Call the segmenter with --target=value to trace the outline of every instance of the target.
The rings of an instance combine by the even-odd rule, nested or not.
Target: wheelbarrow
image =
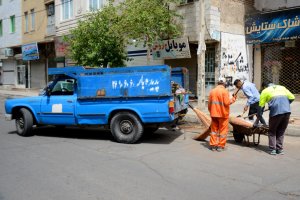
[[[229,121],[233,128],[233,135],[235,142],[240,143],[244,142],[242,141],[244,140],[249,147],[250,143],[250,138],[252,135],[253,144],[257,146],[260,142],[260,136],[263,135],[268,135],[269,128],[268,127],[268,126],[261,125],[263,126],[256,126],[254,127],[252,123],[238,117],[231,117]]]

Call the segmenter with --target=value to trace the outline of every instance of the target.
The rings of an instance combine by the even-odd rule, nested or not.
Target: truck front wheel
[[[124,143],[134,143],[138,141],[141,137],[143,133],[143,126],[141,122],[137,116],[131,113],[127,112],[120,112],[115,115],[112,119],[110,124],[110,128],[113,136],[117,142]]]
[[[16,124],[17,134],[21,136],[30,136],[32,135],[33,117],[31,113],[28,109],[24,108],[21,108],[18,113],[15,120]]]

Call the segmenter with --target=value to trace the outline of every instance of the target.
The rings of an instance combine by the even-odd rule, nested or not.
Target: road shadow
[[[209,141],[205,140],[199,140],[201,146],[210,151],[211,151],[210,144],[209,146]]]
[[[154,133],[149,133],[145,134],[139,142],[139,143],[143,143],[160,144],[169,144],[171,143],[179,137],[183,135],[184,133],[180,130],[173,130],[175,131],[163,129],[159,129]]]
[[[107,130],[99,128],[84,128],[72,127],[60,128],[48,126],[44,127],[33,128],[33,134],[38,136],[47,137],[51,137],[66,138],[75,139],[96,140],[113,140],[111,133]]]
[[[257,144],[259,145],[254,145],[253,142],[250,142],[249,144],[243,140],[243,142],[239,143],[236,142],[232,136],[227,139],[227,143],[230,144],[237,146],[240,146],[242,148],[248,148],[256,151],[261,153],[265,153],[269,154],[268,149],[269,151],[269,147],[267,145]]]
[[[260,145],[254,145],[253,143],[247,144],[244,140],[242,143],[238,143],[234,140],[233,136],[228,136],[227,140],[227,144],[229,144],[241,147],[242,148],[248,148],[257,151],[257,152],[269,154],[269,147],[266,145],[258,144]],[[200,145],[205,148],[209,150],[210,150],[209,139],[207,140],[208,139],[199,141]]]
[[[114,138],[109,130],[102,128],[90,128],[68,127],[62,128],[51,126],[45,126],[43,127],[37,127],[33,129],[33,136],[49,137],[66,138],[72,139],[95,140],[109,140],[115,142]],[[153,133],[149,134],[149,133],[143,135],[143,137],[136,143],[138,144],[142,143],[163,144],[169,144],[173,142],[176,138],[180,137],[183,133],[179,130],[172,131],[164,129],[160,129]],[[17,134],[17,131],[11,131],[7,134]]]

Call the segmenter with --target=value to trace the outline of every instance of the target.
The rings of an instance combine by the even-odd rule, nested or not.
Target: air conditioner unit
[[[14,56],[14,53],[12,48],[6,48],[5,51],[5,56],[10,57],[10,56]]]

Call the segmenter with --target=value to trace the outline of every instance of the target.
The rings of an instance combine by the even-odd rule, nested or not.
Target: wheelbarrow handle
[[[244,119],[246,119],[250,117],[252,117],[256,115],[257,115],[257,113],[253,113],[255,114],[252,114],[248,116],[244,117]],[[269,108],[263,111],[264,112],[271,110],[270,109]]]

